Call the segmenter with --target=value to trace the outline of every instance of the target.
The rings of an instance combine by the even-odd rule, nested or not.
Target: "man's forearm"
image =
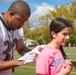
[[[0,61],[0,71],[2,71],[14,68],[15,67],[19,66],[20,61],[18,60],[11,60],[9,61]]]
[[[23,55],[28,52],[32,50],[25,46],[20,50],[17,52],[21,55]]]

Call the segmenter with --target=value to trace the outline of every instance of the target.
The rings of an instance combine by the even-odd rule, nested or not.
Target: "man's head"
[[[5,15],[6,15],[6,21],[8,25],[14,29],[18,29],[23,26],[25,21],[27,21],[30,16],[30,14],[31,14],[29,5],[24,1],[17,1],[13,3],[8,10]]]

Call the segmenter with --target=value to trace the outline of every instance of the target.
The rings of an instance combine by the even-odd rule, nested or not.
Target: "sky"
[[[62,4],[72,4],[70,3],[74,0],[23,0],[27,2],[30,7],[31,11],[31,15],[29,19],[31,23],[35,26],[38,25],[39,21],[38,18],[43,15],[47,14],[48,10],[55,10],[56,7],[61,5]],[[10,6],[14,1],[17,1],[15,0],[0,0],[0,12],[6,12]]]

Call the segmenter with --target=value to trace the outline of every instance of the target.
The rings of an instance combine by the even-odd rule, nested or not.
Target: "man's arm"
[[[6,70],[11,69],[18,66],[24,65],[24,61],[18,60],[11,60],[7,61],[0,61],[0,71],[2,71]],[[17,50],[17,51],[20,55],[24,55],[24,54],[29,51],[31,50],[27,48],[24,44],[22,39],[21,38],[18,42],[16,50]]]
[[[11,60],[9,61],[0,61],[0,71],[9,70],[7,69],[12,69],[14,67],[20,66],[22,62],[23,64],[24,61],[15,60]]]
[[[41,45],[37,46],[32,50],[31,50],[27,47],[25,46],[22,39],[21,38],[18,42],[16,49],[19,54],[23,56],[24,54],[31,51],[36,54],[40,54],[40,53],[46,45]]]
[[[18,42],[16,49],[17,51],[20,55],[24,55],[26,53],[30,51],[30,49],[24,45],[23,40],[21,38]]]
[[[43,46],[38,46],[34,49],[31,51],[29,51],[31,50],[27,48],[24,44],[22,39],[21,38],[18,42],[17,47],[16,49],[19,54],[24,56],[22,56],[22,57],[17,60],[13,60],[5,61],[0,61],[0,71],[11,69],[15,67],[24,65],[28,63],[32,62],[35,57],[35,53],[38,54],[39,53],[38,48],[43,48]],[[25,55],[25,53],[26,53],[26,54]]]

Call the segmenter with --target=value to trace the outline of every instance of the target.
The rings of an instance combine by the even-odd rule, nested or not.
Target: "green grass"
[[[15,71],[13,73],[11,70],[11,74],[14,75],[36,75],[35,72],[35,62],[34,62],[32,63],[31,63],[27,65],[20,67],[15,68]],[[64,49],[68,57],[73,60],[76,60],[76,48],[75,47],[69,48],[68,47],[64,48]],[[74,67],[70,75],[76,75],[76,69]],[[14,59],[18,59],[20,57],[17,52],[15,52]]]

